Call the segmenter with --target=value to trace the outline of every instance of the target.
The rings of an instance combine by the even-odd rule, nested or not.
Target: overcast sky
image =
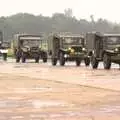
[[[47,16],[51,16],[53,13],[58,12],[63,13],[65,8],[71,8],[73,11],[73,15],[77,17],[78,19],[80,18],[84,18],[88,20],[90,19],[90,16],[91,14],[94,15],[96,21],[97,18],[104,18],[110,21],[115,22],[120,22],[120,13],[119,15],[120,7],[120,0],[0,0],[1,5],[0,10],[0,16],[7,16],[21,12],[25,12],[30,13],[37,15],[41,14]]]

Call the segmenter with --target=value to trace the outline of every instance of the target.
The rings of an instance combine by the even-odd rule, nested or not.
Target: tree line
[[[102,18],[100,18],[96,21],[94,20],[94,16],[90,15],[91,21],[85,20],[87,19],[82,19],[82,18],[78,20],[74,15],[73,17],[72,10],[70,9],[66,9],[64,13],[55,13],[51,16],[53,17],[48,17],[41,15],[36,16],[32,14],[24,13],[18,13],[18,14],[6,17],[0,17],[0,30],[3,30],[4,40],[11,40],[13,39],[13,35],[19,33],[25,33],[36,34],[43,33],[48,34],[51,32],[70,32],[80,34],[84,34],[87,32],[95,31],[109,33],[120,33],[120,24],[114,23],[111,22]]]

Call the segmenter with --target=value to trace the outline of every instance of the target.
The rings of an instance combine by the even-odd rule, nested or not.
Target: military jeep
[[[80,35],[63,35],[57,34],[53,34],[49,36],[48,43],[48,52],[51,57],[52,64],[54,67],[57,63],[58,60],[61,66],[64,66],[66,61],[74,61],[76,62],[76,66],[79,66],[82,60],[86,61],[85,62],[85,65],[88,66],[90,62],[90,59],[87,57],[86,52],[86,48],[84,46],[84,37]]]
[[[8,48],[10,48],[10,45],[8,41],[3,41],[3,33],[4,32],[0,31],[0,54],[3,58],[4,61],[8,60],[7,59]]]
[[[86,43],[88,50],[88,55],[91,56],[91,62],[93,69],[96,69],[98,67],[99,61],[103,61],[104,69],[110,69],[111,67],[111,63],[116,63],[120,65],[120,34],[103,34],[95,32],[93,33],[87,33],[86,36]]]
[[[0,48],[0,52],[1,52],[3,56],[3,60],[6,61],[7,59],[8,54],[7,56],[8,51],[9,47],[10,49],[10,42],[6,41],[3,41]]]
[[[43,37],[44,36],[38,35],[22,34],[18,34],[16,35],[15,36],[15,37],[13,41],[13,44],[14,54],[16,58],[16,62],[20,62],[20,59],[22,59],[22,62],[25,63],[26,61],[26,59],[35,59],[35,62],[38,63],[40,58],[41,60],[42,58],[43,62],[47,62],[47,53],[46,51],[42,49]]]

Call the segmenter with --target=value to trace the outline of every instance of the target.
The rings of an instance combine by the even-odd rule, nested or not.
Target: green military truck
[[[88,50],[88,56],[92,57],[91,58],[91,62],[93,69],[96,69],[97,68],[100,61],[103,61],[104,69],[110,69],[111,67],[111,63],[116,63],[120,65],[120,34],[103,34],[96,32],[90,32],[92,33],[87,33],[86,36],[86,46]]]
[[[50,36],[49,34],[48,43],[48,52],[51,57],[52,64],[54,67],[57,63],[58,60],[61,66],[64,66],[66,61],[75,61],[77,66],[79,66],[82,60],[86,61],[85,62],[85,65],[88,66],[90,62],[90,60],[87,56],[86,53],[86,49],[84,43],[85,45],[84,41],[84,37],[81,35],[67,35],[55,34],[51,34]]]
[[[46,51],[42,49],[42,45],[44,41],[43,40],[43,36],[41,35],[24,34],[23,34],[16,34],[14,37],[13,43],[13,47],[14,53],[16,60],[16,62],[20,62],[20,58],[24,64],[26,61],[26,59],[35,59],[35,62],[38,63],[41,58],[44,61],[42,62],[47,62],[47,53]]]

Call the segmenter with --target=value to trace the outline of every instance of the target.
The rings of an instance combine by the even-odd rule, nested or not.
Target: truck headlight
[[[71,53],[74,53],[74,49],[71,49]]]
[[[68,48],[68,51],[70,51],[70,53],[74,53],[76,51],[72,48]]]
[[[68,50],[71,50],[71,48],[68,48]]]
[[[67,58],[67,54],[65,54],[64,57]]]
[[[84,48],[82,48],[82,51],[86,51],[86,49]]]
[[[118,52],[119,51],[118,48],[115,48],[115,51]]]

